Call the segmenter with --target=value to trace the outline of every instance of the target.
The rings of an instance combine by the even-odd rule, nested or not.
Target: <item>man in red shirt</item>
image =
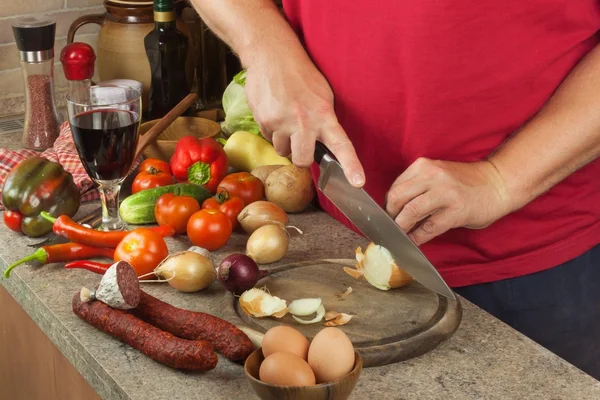
[[[449,284],[460,294],[595,377],[600,379],[600,289],[600,79],[600,51],[599,44],[600,8],[596,0],[516,0],[476,3],[464,0],[377,1],[357,0],[283,0],[287,22],[270,0],[194,0],[194,4],[207,24],[238,53],[247,71],[246,93],[255,117],[280,154],[291,154],[295,165],[311,166],[315,140],[323,142],[337,156],[350,182],[362,187],[382,204],[434,264]],[[318,197],[323,208],[347,226],[354,228],[322,195]]]

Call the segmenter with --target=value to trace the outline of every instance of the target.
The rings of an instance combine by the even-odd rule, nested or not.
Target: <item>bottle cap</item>
[[[31,16],[18,19],[13,23],[12,28],[18,50],[20,51],[22,60],[36,62],[47,60],[54,56],[54,50],[56,26],[56,21],[52,18],[41,16]]]
[[[96,58],[95,52],[91,46],[86,43],[80,42],[74,42],[65,46],[61,52],[60,58],[65,76],[67,80],[80,80],[91,79],[94,74],[94,65]]]
[[[174,11],[174,9],[173,0],[154,0],[154,11],[157,12],[169,12]]]

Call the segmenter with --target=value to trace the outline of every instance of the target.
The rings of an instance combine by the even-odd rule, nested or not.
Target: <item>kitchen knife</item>
[[[397,264],[416,280],[429,289],[448,298],[457,300],[454,294],[435,268],[420,250],[400,228],[395,222],[362,188],[355,188],[347,180],[340,164],[322,143],[316,142],[314,160],[320,165],[320,177],[318,183],[318,188],[359,230],[375,244],[385,247],[392,255]]]

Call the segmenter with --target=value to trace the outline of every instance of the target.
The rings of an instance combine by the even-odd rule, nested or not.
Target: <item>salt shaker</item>
[[[68,92],[68,96],[69,100],[82,104],[87,104],[90,96],[90,88],[92,83],[91,79],[94,74],[94,65],[96,58],[95,52],[91,46],[82,42],[75,42],[66,45],[61,52],[60,58],[63,68],[64,73],[69,85]]]
[[[25,84],[25,126],[23,136],[23,146],[28,149],[41,151],[51,147],[58,136],[60,123],[56,109],[54,95],[54,81],[53,70],[56,21],[47,17],[30,16],[17,20],[12,26],[13,32],[19,53]]]

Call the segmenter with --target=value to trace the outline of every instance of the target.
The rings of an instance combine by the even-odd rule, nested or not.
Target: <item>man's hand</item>
[[[408,169],[397,178],[387,195],[386,210],[418,246],[453,228],[462,227],[476,229],[485,228],[500,218],[512,211],[504,181],[492,163],[486,161],[470,163],[464,163],[444,161],[435,161],[420,157]]]
[[[296,166],[307,167],[313,162],[315,141],[319,141],[326,145],[339,161],[348,180],[355,186],[360,187],[365,183],[364,171],[351,142],[336,118],[333,105],[333,93],[327,81],[308,58],[294,59],[291,63],[287,55],[277,60],[261,61],[249,66],[247,70],[246,91],[249,105],[263,135],[272,142],[277,152],[283,156],[292,155],[292,161]]]

